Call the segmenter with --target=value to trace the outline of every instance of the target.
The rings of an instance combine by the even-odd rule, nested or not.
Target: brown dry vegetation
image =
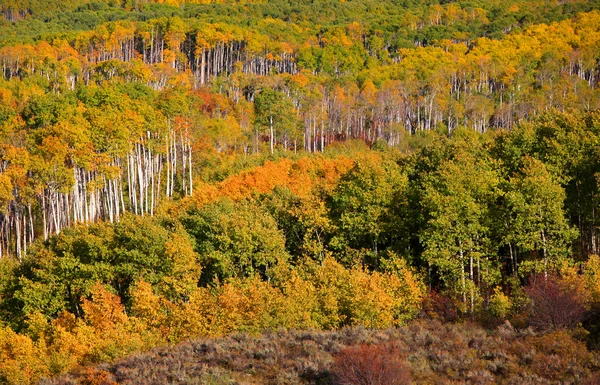
[[[283,331],[254,336],[240,334],[218,339],[200,339],[183,343],[175,347],[156,349],[146,353],[137,354],[117,362],[84,369],[53,380],[41,381],[46,385],[103,384],[274,384],[339,384],[339,377],[334,374],[341,369],[341,357],[355,359],[358,355],[376,367],[402,374],[406,381],[419,384],[596,384],[600,367],[600,354],[587,350],[584,344],[562,330],[546,334],[537,334],[530,329],[516,330],[507,323],[490,333],[473,324],[443,324],[436,321],[418,321],[402,327],[384,330],[372,330],[361,328],[346,328],[335,332],[315,331]],[[395,367],[375,362],[383,356],[391,354]]]

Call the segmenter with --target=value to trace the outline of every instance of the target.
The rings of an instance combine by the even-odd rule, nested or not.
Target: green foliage
[[[105,224],[83,225],[66,230],[58,236],[51,238],[46,246],[39,245],[40,249],[27,258],[14,274],[19,279],[13,290],[15,304],[5,299],[4,306],[10,308],[13,313],[13,322],[22,322],[21,317],[38,312],[53,317],[66,310],[78,316],[82,315],[81,300],[90,295],[93,286],[98,282],[108,285],[127,303],[129,299],[129,287],[135,282],[142,279],[153,284],[161,294],[172,301],[185,300],[196,286],[200,276],[200,265],[188,235],[179,228],[172,228],[168,221],[131,216],[127,216],[115,225]]]
[[[226,278],[251,276],[255,273],[267,274],[269,267],[273,266],[280,259],[284,260],[288,258],[285,248],[285,239],[273,218],[264,209],[252,202],[239,202],[235,203],[228,200],[222,200],[205,206],[198,210],[194,210],[184,217],[182,221],[187,230],[196,239],[196,249],[199,254],[201,262],[204,268],[203,281],[208,283],[214,279],[222,280]]]
[[[524,252],[541,252],[543,266],[532,269],[539,271],[548,271],[548,264],[558,265],[563,257],[567,255],[569,245],[576,237],[576,231],[570,227],[565,218],[563,206],[565,195],[563,188],[553,182],[543,163],[535,160],[525,159],[524,164],[523,175],[514,177],[506,195],[508,214],[512,220],[509,226],[508,241],[513,242]]]
[[[26,383],[88,363],[111,360],[137,350],[199,336],[296,328],[333,329],[355,325],[377,328],[402,325],[420,314],[426,286],[430,289],[425,315],[450,319],[479,316],[490,323],[507,318],[523,328],[543,306],[546,287],[524,290],[521,284],[537,272],[561,282],[553,298],[576,300],[591,344],[600,340],[597,322],[583,317],[586,310],[598,311],[600,292],[597,286],[599,242],[600,100],[597,81],[600,14],[598,1],[575,2],[519,1],[297,1],[69,1],[4,1],[0,9],[0,382]],[[514,383],[544,378],[567,382],[579,381],[588,374],[545,362],[555,355],[544,336],[527,342],[539,347],[541,364],[529,362],[532,352],[518,344],[509,354],[528,364],[530,377],[502,379]],[[494,377],[510,371],[500,355],[476,368],[446,357],[439,350],[430,352],[440,372],[455,382],[492,368]],[[559,351],[573,352],[578,345],[559,332]],[[106,372],[87,372],[87,382],[111,381]],[[440,382],[442,378],[417,372],[416,381]],[[216,381],[212,372],[203,372],[205,381]],[[564,375],[548,371],[559,366]],[[486,382],[474,375],[467,381]]]
[[[282,92],[266,88],[262,90],[256,97],[254,105],[255,113],[255,125],[268,131],[271,143],[271,154],[273,151],[273,144],[278,136],[282,136],[286,138],[284,144],[287,148],[288,141],[295,141],[299,138],[299,133],[296,129],[296,113],[294,107],[291,102]]]
[[[356,249],[370,249],[376,256],[378,251],[397,242],[406,234],[401,233],[402,225],[402,219],[399,214],[407,188],[407,178],[402,172],[399,166],[391,159],[383,159],[373,156],[357,160],[354,167],[342,176],[339,183],[331,195],[330,202],[331,215],[338,230],[338,234],[331,241],[333,248],[343,252],[347,246]]]
[[[428,224],[423,230],[421,237],[425,247],[424,256],[430,265],[439,269],[446,285],[462,295],[466,307],[467,292],[470,292],[470,307],[473,312],[475,298],[474,287],[474,268],[477,272],[479,286],[482,281],[489,285],[493,285],[498,276],[488,270],[497,269],[492,259],[492,219],[489,211],[499,195],[498,187],[500,180],[493,160],[482,156],[473,156],[478,153],[482,155],[479,139],[470,135],[456,139],[456,148],[447,160],[441,160],[437,170],[425,177],[423,189],[423,202],[429,217]]]

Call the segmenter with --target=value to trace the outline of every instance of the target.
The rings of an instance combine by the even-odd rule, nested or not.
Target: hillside
[[[472,383],[596,383],[600,337],[600,1],[511,0],[499,1],[318,0],[284,1],[0,0],[0,383],[25,385],[46,382],[110,383],[130,376],[180,379],[183,367],[202,374],[205,383],[342,383],[333,364],[340,354],[387,354],[399,379],[413,378],[416,383],[453,383],[468,375]],[[249,361],[239,368],[220,346],[228,346]],[[142,372],[138,362],[155,362],[160,373]],[[308,367],[292,364],[294,357],[307,357]],[[365,346],[390,339],[398,346]],[[206,357],[193,353],[209,345]]]
[[[221,339],[204,339],[185,342],[175,347],[158,349],[109,364],[88,368],[54,380],[41,382],[50,385],[97,384],[336,384],[336,377],[342,369],[368,374],[364,380],[382,380],[387,384],[448,384],[452,383],[483,384],[511,384],[536,385],[560,383],[590,385],[598,383],[598,376],[591,373],[598,370],[600,363],[599,354],[588,352],[582,343],[561,332],[545,335],[537,335],[530,330],[516,331],[509,324],[501,326],[491,334],[476,325],[445,325],[435,322],[416,322],[398,329],[370,330],[359,328],[348,328],[333,332],[302,331],[274,332],[257,337],[241,334]],[[367,384],[359,379],[354,384]]]

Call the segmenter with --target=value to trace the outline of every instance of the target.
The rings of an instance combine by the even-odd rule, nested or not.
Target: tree
[[[120,296],[122,304],[130,305],[130,288],[135,282],[143,280],[153,285],[162,296],[174,302],[186,301],[200,279],[200,266],[189,237],[182,228],[156,219],[130,216],[124,216],[120,222],[113,225],[105,223],[89,225],[80,225],[66,230],[57,236],[50,238],[46,245],[40,245],[20,266],[18,284],[9,298],[3,298],[4,305],[20,306],[12,310],[17,323],[28,314],[39,312],[52,318],[65,310],[82,317],[82,297],[88,297],[97,281],[110,287]]]
[[[407,186],[407,177],[402,172],[399,166],[391,159],[382,159],[377,156],[370,156],[357,160],[353,168],[343,175],[331,195],[329,206],[336,225],[339,229],[337,238],[331,241],[338,247],[348,246],[357,249],[367,248],[376,256],[381,248],[388,247],[404,235],[398,231],[402,228],[402,219],[398,216],[397,205],[400,205]]]
[[[297,122],[295,109],[291,102],[282,92],[268,88],[264,88],[256,97],[254,106],[255,110],[255,125],[260,128],[268,129],[269,142],[271,155],[274,151],[274,147],[277,142],[277,136],[283,136],[284,147],[287,149],[287,141],[293,136],[296,129]]]
[[[478,143],[471,141],[462,142],[459,137],[459,146],[450,159],[442,160],[437,169],[425,177],[422,198],[428,220],[420,235],[425,249],[423,255],[430,266],[437,268],[445,284],[461,295],[464,306],[473,312],[475,308],[476,293],[475,286],[480,287],[482,283],[493,284],[497,277],[494,264],[491,231],[491,222],[490,209],[499,194],[499,176],[492,161],[481,152],[477,153]],[[471,299],[467,305],[467,293]],[[473,147],[460,147],[461,144]]]
[[[259,273],[266,275],[270,267],[274,266],[280,258],[285,261],[288,257],[285,247],[285,239],[272,216],[262,208],[250,201],[233,202],[223,199],[217,202],[208,204],[200,209],[193,209],[181,219],[187,231],[196,239],[196,248],[203,266],[203,282],[210,282],[215,279],[221,280],[234,277],[247,277]]]
[[[559,266],[562,258],[567,256],[571,242],[576,238],[577,232],[568,222],[565,217],[564,208],[565,193],[563,188],[555,182],[543,162],[532,158],[525,158],[523,168],[519,173],[511,178],[505,197],[510,222],[506,237],[506,241],[516,246],[524,253],[529,253],[533,260],[528,261],[531,270],[547,274],[554,267]],[[515,260],[515,271],[518,267]]]

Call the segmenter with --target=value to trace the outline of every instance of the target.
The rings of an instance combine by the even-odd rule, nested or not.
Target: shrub
[[[582,301],[574,288],[564,284],[560,277],[553,275],[546,276],[534,276],[530,278],[530,283],[525,289],[525,291],[532,301],[529,319],[531,325],[545,330],[561,328],[571,328],[582,322],[586,315],[586,310]]]
[[[382,384],[391,385],[399,385],[410,384],[410,378],[409,371],[397,349],[391,346],[375,345],[366,345],[361,345],[348,347],[341,351],[335,358],[332,370],[333,376],[336,384],[341,385],[378,385]]]
[[[80,381],[81,385],[117,385],[111,378],[110,373],[103,370],[97,370],[93,368],[86,368],[82,374],[82,380]]]
[[[458,315],[457,308],[450,297],[434,290],[431,290],[424,300],[423,309],[423,315],[431,319],[451,322],[457,319]]]
[[[492,314],[493,314],[497,317],[502,319],[506,318],[510,311],[512,306],[510,298],[502,292],[502,290],[498,287],[496,287],[490,299],[489,304],[489,308]]]

